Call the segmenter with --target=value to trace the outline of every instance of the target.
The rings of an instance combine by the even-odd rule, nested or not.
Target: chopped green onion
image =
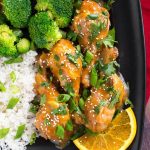
[[[79,108],[80,106],[81,110],[84,110],[84,107],[85,103],[83,99],[84,98],[80,98],[79,103]]]
[[[75,42],[76,41],[78,36],[75,32],[71,31],[70,30],[67,34],[67,39],[72,40],[70,41]]]
[[[71,99],[69,105],[70,103],[69,108],[69,109],[71,113],[75,111],[77,111],[77,106],[74,100],[75,99]]]
[[[30,141],[30,145],[34,144],[36,139],[36,133],[34,132],[31,136]]]
[[[67,109],[66,104],[63,105],[59,106],[58,108],[53,110],[51,113],[54,115],[66,115],[67,113],[66,107]]]
[[[125,105],[131,105],[129,106],[133,108],[134,106],[132,102],[128,99],[125,100]]]
[[[8,106],[7,104],[7,109],[13,109],[19,101],[19,98],[11,98],[9,101]]]
[[[46,126],[50,126],[50,121],[46,118],[45,117],[44,124]]]
[[[4,64],[8,64],[19,63],[23,62],[23,58],[22,57],[18,57],[16,58],[12,58],[6,61],[4,61]]]
[[[5,138],[7,134],[8,134],[10,129],[8,128],[2,128],[4,129],[0,129],[0,139],[1,139]]]
[[[87,51],[85,57],[85,61],[89,64],[90,64],[94,56],[93,55],[90,51]]]
[[[18,127],[15,137],[14,138],[14,139],[18,139],[21,138],[24,132],[25,128],[25,124],[21,125]]]
[[[98,77],[97,71],[95,67],[93,67],[91,73],[90,77],[90,81],[91,85],[95,87],[97,83]]]
[[[65,84],[65,88],[66,92],[67,92],[72,96],[74,96],[74,91],[73,86],[71,82],[66,82]]]
[[[20,92],[19,86],[18,88],[16,85],[10,85],[10,91],[14,94],[16,94]]]
[[[77,59],[75,58],[76,57],[70,54],[66,54],[69,61],[75,65],[76,66],[78,66]]]
[[[58,61],[60,60],[60,57],[59,56],[55,54],[54,57],[55,60]]]
[[[95,20],[98,18],[98,14],[90,14],[86,17],[88,18],[86,19]]]
[[[10,73],[10,77],[13,83],[14,82],[16,81],[16,75],[14,71],[13,71]]]
[[[60,94],[58,97],[58,101],[62,103],[63,102],[68,102],[70,100],[71,96],[67,94]]]
[[[59,125],[58,125],[56,129],[56,134],[60,139],[64,139],[64,135],[65,131],[63,127]]]
[[[90,93],[88,89],[84,89],[82,95],[82,96],[84,99],[85,100],[89,97]]]
[[[120,94],[121,93],[117,92],[112,96],[109,106],[110,110],[111,109],[119,102],[119,98]]]
[[[6,90],[6,89],[3,83],[0,81],[0,92],[5,92]]]
[[[40,105],[41,105],[45,104],[46,100],[46,96],[47,95],[43,94],[42,93],[40,101]]]
[[[73,131],[73,124],[71,120],[70,119],[67,123],[65,128],[67,129],[65,130],[72,131]]]
[[[59,69],[59,75],[62,75],[63,74],[63,70],[61,69]]]
[[[49,85],[49,83],[47,82],[42,82],[41,85],[43,87],[48,87]]]
[[[96,114],[99,114],[101,107],[105,106],[109,103],[105,100],[101,100],[99,104],[94,108],[94,110]]]
[[[33,112],[31,113],[36,114],[39,108],[40,107],[32,104],[30,107],[29,112]]]

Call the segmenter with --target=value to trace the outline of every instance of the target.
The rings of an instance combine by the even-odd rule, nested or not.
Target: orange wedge
[[[110,126],[105,132],[98,134],[94,136],[86,134],[79,138],[73,141],[76,146],[81,150],[126,150],[132,142],[136,134],[137,127],[136,120],[133,110],[131,108],[127,108],[127,109],[123,111],[119,114],[116,117],[112,122]]]

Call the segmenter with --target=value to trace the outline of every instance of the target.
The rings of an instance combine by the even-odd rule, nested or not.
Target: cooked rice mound
[[[0,129],[6,128],[10,128],[10,130],[6,137],[2,139],[0,139],[0,150],[25,150],[27,145],[29,144],[31,136],[36,130],[34,125],[34,121],[35,117],[31,112],[29,112],[30,107],[30,103],[33,99],[35,95],[33,91],[33,85],[35,81],[35,75],[36,71],[35,62],[35,58],[37,54],[35,51],[31,51],[26,54],[23,55],[23,57],[24,61],[20,63],[7,65],[3,65],[3,62],[7,59],[5,58],[0,58],[0,81],[5,84],[6,92],[0,92]],[[25,131],[21,138],[15,140],[14,137],[15,137],[18,126],[23,125],[21,124],[25,124]],[[19,102],[17,103],[13,109],[7,109],[7,106],[9,101],[12,97],[19,98]],[[14,83],[10,77],[11,72],[15,72],[16,78],[16,79]]]

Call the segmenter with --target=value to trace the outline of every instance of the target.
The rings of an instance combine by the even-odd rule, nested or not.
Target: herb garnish
[[[98,77],[97,71],[95,67],[93,67],[91,73],[90,77],[90,81],[91,85],[95,87],[97,83]]]
[[[0,139],[1,139],[5,138],[7,134],[8,134],[10,129],[8,128],[2,128],[4,129],[0,129]]]
[[[6,90],[5,86],[0,80],[0,92],[5,92]]]
[[[16,58],[12,58],[8,60],[4,61],[4,64],[8,64],[19,63],[23,62],[23,58],[22,57],[18,57]]]
[[[64,103],[62,102],[68,102],[70,100],[71,96],[68,94],[61,94],[58,96],[58,100],[57,98],[58,102]]]
[[[63,127],[61,125],[57,125],[56,130],[56,134],[59,138],[64,139],[64,135],[65,131]]]
[[[106,27],[105,24],[106,23],[99,22],[97,23],[91,23],[90,28],[91,35],[89,37],[90,42],[94,42],[92,41],[98,36],[100,31]]]
[[[8,106],[7,104],[7,109],[13,109],[19,101],[19,98],[11,98],[9,101]]]
[[[42,94],[40,100],[40,105],[41,105],[45,104],[46,100],[46,95],[44,94]]]
[[[30,145],[34,144],[36,139],[36,133],[35,132],[31,135],[30,140]]]
[[[72,40],[70,41],[75,42],[76,41],[78,36],[77,33],[74,32],[70,30],[67,34],[67,39]]]
[[[15,137],[14,138],[14,139],[18,139],[21,138],[22,134],[23,135],[25,128],[25,124],[21,125],[18,127]]]
[[[73,124],[71,120],[69,120],[66,124],[66,128],[65,126],[66,130],[70,131],[73,131]]]
[[[95,105],[94,112],[97,114],[99,114],[101,107],[105,106],[109,103],[105,100],[101,100],[99,104],[96,106]]]
[[[51,114],[56,115],[66,115],[67,113],[67,109],[66,111],[67,105],[65,104],[60,106],[56,109],[53,109],[51,113]]]
[[[46,126],[50,126],[50,121],[46,118],[45,117],[44,124]]]
[[[90,51],[87,51],[85,57],[85,61],[89,64],[90,64],[94,56],[93,55]]]
[[[65,85],[65,89],[68,93],[69,94],[72,96],[74,96],[74,91],[73,87],[72,82],[66,82]]]
[[[66,54],[67,56],[67,57],[71,63],[76,64],[74,65],[78,67],[78,65],[76,57],[70,54]]]
[[[58,61],[60,60],[60,57],[59,56],[55,54],[54,57],[55,60]]]
[[[104,2],[104,7],[108,10],[110,10],[112,6],[112,4],[116,1],[114,0],[108,0],[105,4]]]
[[[119,102],[119,98],[120,94],[119,92],[115,91],[114,95],[112,96],[109,106],[110,110],[111,109]]]
[[[134,106],[132,102],[127,98],[125,101],[125,105],[128,105],[133,108]]]
[[[87,17],[87,19],[92,20],[96,20],[98,18],[98,14],[89,14]]]
[[[41,85],[43,87],[48,87],[49,85],[49,83],[47,82],[42,82]]]
[[[10,79],[11,77],[12,82],[15,82],[16,78],[16,75],[14,71],[13,70],[10,74]]]

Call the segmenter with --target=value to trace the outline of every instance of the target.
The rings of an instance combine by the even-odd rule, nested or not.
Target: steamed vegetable
[[[0,25],[0,56],[6,56],[4,57],[12,56],[16,56],[17,54],[17,50],[15,45],[16,39],[16,37],[12,30],[6,25]]]
[[[7,18],[15,28],[23,28],[27,26],[29,18],[31,14],[31,4],[30,0],[3,0],[2,3],[4,11],[4,15],[5,14]]]
[[[32,40],[36,45],[39,48],[43,48],[50,49],[57,41],[61,39],[62,36],[56,23],[56,22],[51,19],[48,12],[42,12],[35,14],[35,16],[31,17],[30,21],[29,22],[29,30],[30,36]]]
[[[23,53],[25,53],[29,51],[30,49],[30,41],[28,39],[24,38],[22,40],[21,38],[17,45],[17,48],[18,52],[22,54]]]
[[[64,28],[62,27],[67,27],[71,20],[71,19],[73,12],[73,5],[72,0],[37,0],[37,5],[36,3],[35,9],[39,11],[46,11],[46,10],[50,11],[51,14],[54,19],[57,23],[59,27]]]

